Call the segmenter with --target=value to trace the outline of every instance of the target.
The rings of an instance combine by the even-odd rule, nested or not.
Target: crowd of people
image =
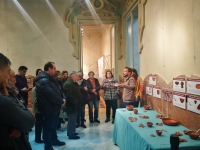
[[[110,117],[112,107],[112,124],[114,124],[116,110],[118,107],[118,101],[121,97],[120,88],[123,88],[122,105],[123,109],[127,105],[133,105],[137,108],[140,100],[140,77],[138,77],[137,71],[126,66],[123,71],[123,75],[125,78],[125,83],[119,83],[114,77],[111,71],[109,70],[105,72],[105,79],[101,85],[100,84],[93,71],[88,72],[88,79],[83,79],[83,72],[77,72],[73,71],[68,73],[67,71],[59,72],[61,71],[56,70],[56,64],[53,62],[47,62],[44,66],[44,70],[40,69],[36,69],[36,76],[33,83],[33,88],[29,88],[27,83],[26,74],[28,68],[25,66],[20,66],[17,74],[10,68],[11,64],[10,60],[7,57],[0,53],[0,120],[0,129],[1,133],[0,138],[0,149],[17,149],[30,150],[31,148],[28,138],[28,133],[35,125],[35,142],[40,143],[44,143],[44,150],[53,150],[53,146],[62,146],[66,143],[59,140],[57,135],[57,131],[63,131],[67,130],[68,139],[73,140],[81,138],[76,131],[77,127],[87,128],[85,124],[85,106],[88,105],[89,115],[89,123],[100,123],[99,116],[99,102],[100,98],[99,91],[104,90],[104,98],[106,106],[106,118],[105,123],[111,121]],[[32,98],[33,106],[32,113],[27,109],[28,101],[28,92],[32,90]]]

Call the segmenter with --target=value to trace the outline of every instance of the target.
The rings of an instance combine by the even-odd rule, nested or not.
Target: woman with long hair
[[[135,106],[136,107],[138,107],[140,100],[140,85],[141,79],[138,75],[137,70],[133,68],[132,71],[132,75],[134,78],[136,83],[134,84],[136,84],[135,87],[135,99],[136,97],[135,101],[136,99]]]

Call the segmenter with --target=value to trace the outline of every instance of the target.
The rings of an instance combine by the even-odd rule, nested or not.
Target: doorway
[[[80,27],[81,41],[81,62],[82,70],[84,74],[84,78],[87,79],[88,77],[88,72],[92,70],[95,74],[95,78],[97,78],[101,85],[105,77],[105,71],[107,70],[111,70],[115,75],[116,61],[116,48],[115,23],[90,23],[86,22],[88,23],[81,23]],[[105,108],[105,103],[103,97],[103,91],[100,91],[100,108]]]

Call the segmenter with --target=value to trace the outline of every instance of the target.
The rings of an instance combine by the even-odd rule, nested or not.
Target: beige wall
[[[110,29],[112,25],[110,24],[105,24],[101,26],[103,27],[97,27],[93,26],[83,27],[84,35],[82,36],[83,50],[83,71],[86,77],[88,72],[90,71],[94,71],[97,75],[99,73],[98,70],[98,59],[100,59],[103,55],[105,56],[109,56],[110,54]],[[109,57],[106,57],[106,60],[108,60],[108,66],[106,62],[105,69],[106,67],[106,69],[110,67],[110,61]]]
[[[98,59],[102,57],[102,33],[100,32],[91,32],[88,30],[86,31],[84,30],[85,33],[84,34],[82,37],[83,49],[83,71],[85,75],[86,78],[89,71],[94,71],[96,75],[97,73],[98,75]]]
[[[150,73],[154,73],[158,74],[166,80],[166,82],[171,82],[172,78],[182,74],[189,76],[193,74],[200,76],[200,66],[199,68],[200,60],[200,41],[199,43],[200,35],[200,0],[148,0],[145,9],[145,28],[144,32],[143,39],[144,48],[141,55],[141,75],[143,78]]]
[[[68,6],[70,1],[62,0],[50,0],[50,6],[46,1],[36,0],[18,0],[19,4],[12,1],[5,0],[1,0],[0,3],[0,52],[4,54],[9,57],[12,62],[12,67],[16,72],[20,65],[24,65],[29,68],[27,74],[31,75],[35,75],[35,71],[38,67],[43,69],[44,64],[48,61],[53,61],[56,63],[57,69],[62,70],[78,70],[78,61],[72,55],[73,51],[73,47],[69,41],[69,29],[64,26],[63,19],[64,14]],[[31,21],[28,16],[33,20]]]

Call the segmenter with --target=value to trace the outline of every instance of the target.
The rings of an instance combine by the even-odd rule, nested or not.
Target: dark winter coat
[[[65,94],[67,98],[66,103],[66,112],[69,114],[71,114],[79,112],[81,109],[81,103],[82,99],[80,89],[78,83],[73,81],[73,80],[69,78],[64,84],[64,94]]]
[[[27,138],[25,134],[25,132],[33,127],[35,123],[35,119],[33,115],[22,105],[12,93],[8,93],[11,95],[8,97],[4,95],[0,94],[0,141],[0,149],[3,150],[30,150],[31,148]],[[21,132],[21,136],[17,139],[13,139],[9,136],[12,130],[12,129],[16,129],[20,131]]]
[[[35,80],[36,84],[36,95],[38,108],[39,112],[43,113],[44,114],[49,114],[53,113],[55,114],[60,112],[61,106],[64,102],[63,101],[63,97],[64,99],[63,93],[60,88],[56,80],[51,76],[47,73],[46,72],[42,72],[37,76]]]

